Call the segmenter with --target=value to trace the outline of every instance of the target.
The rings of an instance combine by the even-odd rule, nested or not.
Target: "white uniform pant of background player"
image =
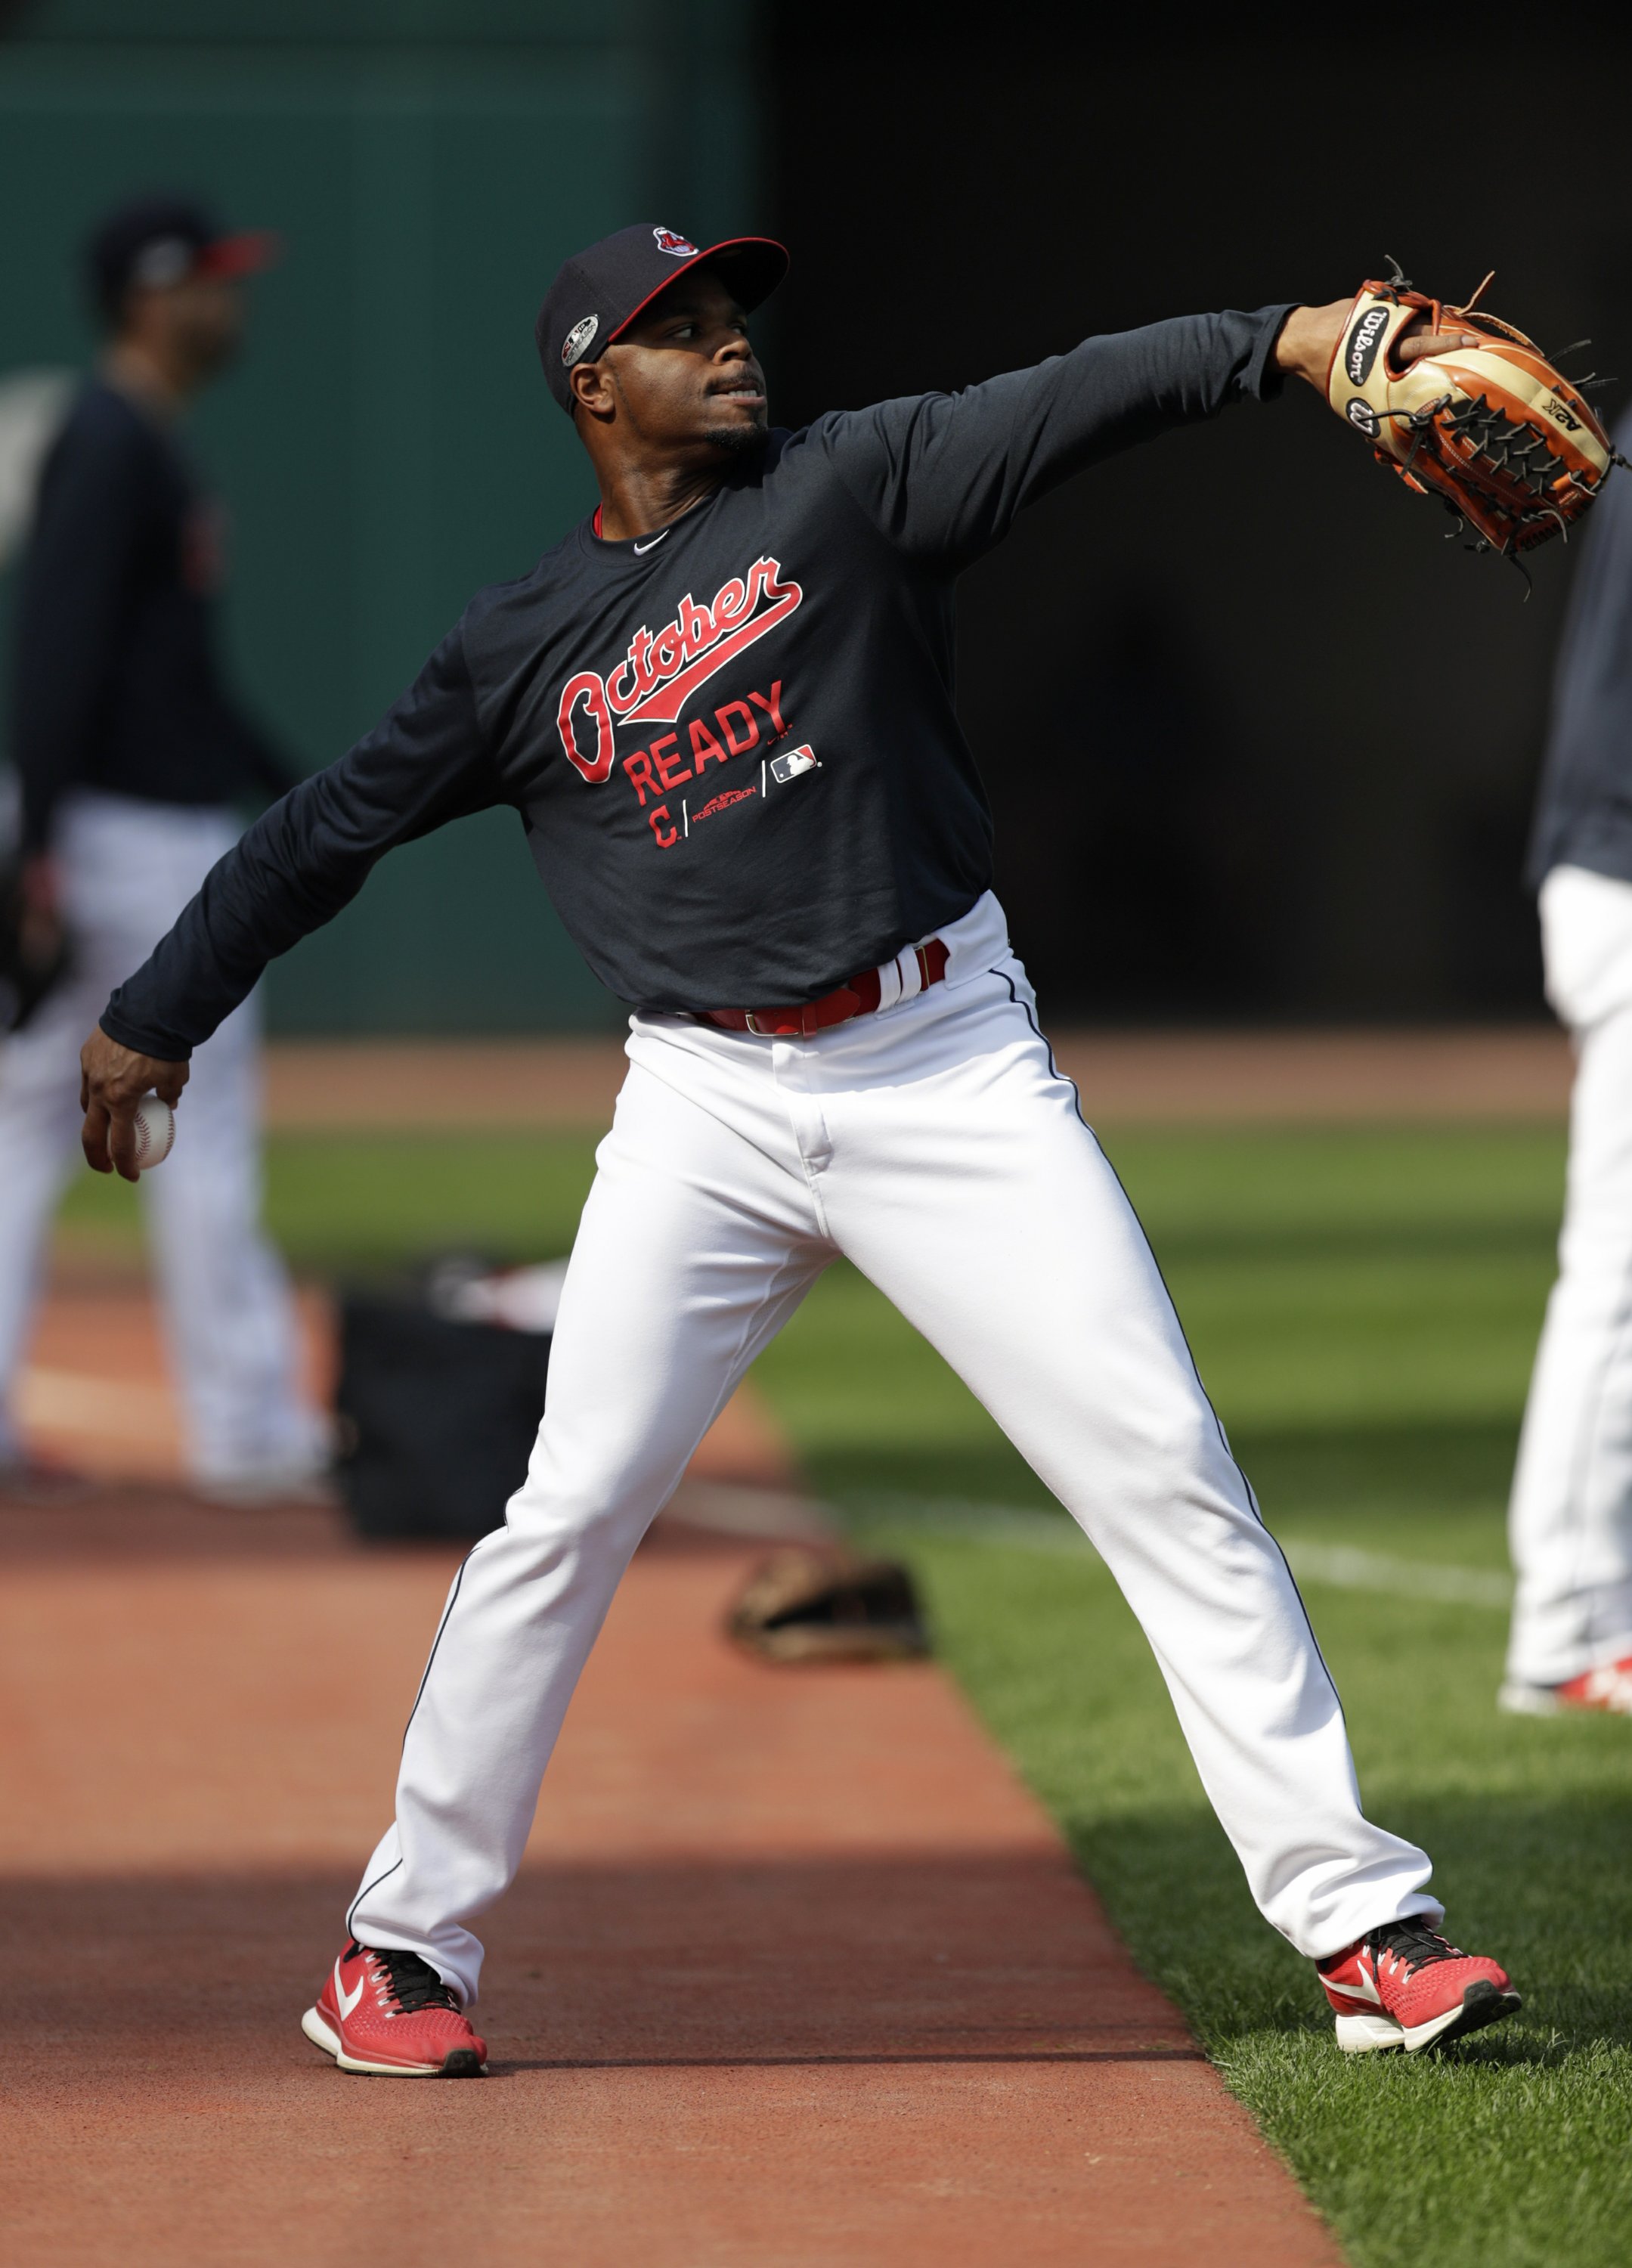
[[[364,1941],[421,1951],[466,1998],[474,1995],[482,1949],[467,1925],[504,1890],[519,1863],[545,1768],[573,1689],[632,1550],[740,1377],[830,1261],[846,1255],[949,1359],[1108,1561],[1152,1643],[1202,1778],[1266,1916],[1306,1954],[1325,1955],[1407,1911],[1437,1914],[1422,1852],[1369,1824],[1361,1813],[1342,1712],[1291,1579],[1227,1449],[1140,1226],[1031,1020],[1031,996],[989,896],[949,932],[949,981],[883,1012],[804,1040],[761,1040],[671,1017],[634,1020],[627,1079],[568,1269],[552,1350],[547,1408],[526,1483],[509,1504],[507,1525],[476,1545],[456,1580],[405,1739],[393,1824],[367,1867],[350,1924]]]
[[[1579,1057],[1572,1098],[1568,1188],[1558,1278],[1549,1300],[1524,1423],[1509,1522],[1518,1584],[1507,1673],[1515,1686],[1553,1685],[1632,1653],[1632,884],[1565,865],[1549,874],[1540,895],[1547,997],[1570,1031]]]
[[[140,1180],[161,1288],[170,1351],[180,1387],[194,1470],[202,1480],[227,1481],[312,1467],[320,1453],[319,1421],[298,1397],[297,1324],[283,1270],[259,1232],[257,1021],[247,1003],[194,1056],[171,1158]],[[229,814],[83,792],[70,798],[58,816],[55,844],[77,956],[75,970],[24,1032],[0,1047],[0,1455],[18,1454],[13,1392],[25,1353],[51,1216],[70,1172],[81,1169],[78,1052],[115,985],[139,968],[236,835]]]

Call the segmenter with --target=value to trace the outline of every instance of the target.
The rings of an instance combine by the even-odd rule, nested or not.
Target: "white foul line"
[[[1283,1537],[1278,1541],[1298,1580],[1343,1588],[1386,1593],[1406,1601],[1416,1598],[1508,1610],[1512,1604],[1513,1587],[1511,1578],[1501,1572],[1454,1565],[1418,1563],[1350,1546]]]
[[[1408,1560],[1349,1545],[1280,1535],[1276,1540],[1299,1581],[1387,1595],[1405,1602],[1422,1599],[1508,1610],[1513,1599],[1511,1578],[1493,1571]],[[880,1492],[845,1497],[846,1505],[861,1514],[902,1526],[918,1526],[940,1534],[1045,1553],[1098,1557],[1087,1538],[1070,1519],[1025,1508],[953,1498]]]

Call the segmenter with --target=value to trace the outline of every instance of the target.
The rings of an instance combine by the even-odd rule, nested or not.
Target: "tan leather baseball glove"
[[[915,1658],[927,1653],[930,1644],[909,1571],[897,1563],[861,1557],[841,1546],[812,1547],[798,1545],[779,1551],[756,1569],[724,1617],[727,1633],[739,1644],[767,1659],[783,1663],[878,1661]]]
[[[1414,290],[1393,261],[1392,279],[1363,283],[1342,333],[1328,376],[1327,397],[1333,409],[1372,442],[1376,457],[1419,493],[1435,493],[1476,534],[1474,547],[1512,557],[1567,530],[1586,510],[1619,457],[1581,388],[1591,380],[1568,380],[1525,335],[1494,316],[1474,311],[1485,284],[1465,306],[1438,301]],[[1404,331],[1424,320],[1430,331],[1459,330],[1475,335],[1478,342],[1401,364],[1393,352]]]

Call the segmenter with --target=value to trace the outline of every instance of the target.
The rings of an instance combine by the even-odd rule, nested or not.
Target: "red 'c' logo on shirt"
[[[574,675],[562,687],[556,721],[565,755],[584,778],[592,784],[606,781],[613,770],[616,722],[675,722],[689,698],[717,672],[788,618],[802,601],[802,587],[783,575],[779,561],[763,555],[743,578],[727,579],[709,607],[699,606],[688,594],[680,600],[675,618],[655,635],[643,627],[634,635],[627,655],[606,677],[590,670]],[[578,744],[576,712],[582,707],[595,725],[595,751],[587,755]]]

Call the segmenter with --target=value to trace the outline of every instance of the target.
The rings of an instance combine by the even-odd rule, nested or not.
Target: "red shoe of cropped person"
[[[1540,1715],[1582,1712],[1606,1713],[1632,1717],[1632,1653],[1596,1667],[1555,1685],[1533,1685],[1510,1679],[1500,1689],[1497,1705],[1507,1713]]]

